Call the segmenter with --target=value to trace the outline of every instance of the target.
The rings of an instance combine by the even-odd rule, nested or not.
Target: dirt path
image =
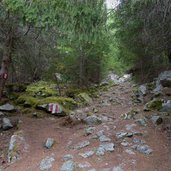
[[[41,119],[29,118],[21,116],[20,120],[22,121],[20,128],[23,132],[24,137],[28,147],[27,152],[21,152],[20,157],[22,158],[13,164],[6,167],[5,171],[39,171],[40,161],[48,156],[53,156],[55,161],[49,171],[59,171],[64,162],[63,158],[67,153],[73,156],[73,160],[76,164],[76,171],[87,171],[93,169],[97,171],[165,171],[171,171],[171,142],[167,134],[163,131],[162,126],[156,126],[150,122],[149,122],[147,126],[142,126],[136,123],[134,119],[125,120],[121,118],[121,114],[128,112],[133,109],[138,109],[139,111],[136,117],[141,117],[144,115],[150,115],[151,113],[145,114],[142,109],[142,105],[133,105],[131,101],[132,89],[132,84],[128,82],[122,85],[111,87],[107,92],[101,92],[100,97],[94,100],[94,104],[85,109],[81,109],[79,110],[92,112],[94,107],[97,111],[96,115],[102,118],[102,124],[94,125],[93,128],[92,134],[86,136],[85,131],[89,126],[80,122],[72,123],[68,123],[66,118],[60,118],[50,117]],[[96,153],[99,146],[105,142],[100,142],[99,138],[100,134],[105,135],[108,139],[105,143],[110,143],[114,143],[114,151],[110,152],[106,152],[102,155],[97,155]],[[133,146],[143,146],[146,145],[153,151],[151,154],[144,154],[133,148]],[[56,143],[51,149],[47,149],[42,146],[48,137],[55,139]],[[84,148],[76,149],[77,144],[84,141],[88,141],[90,144]],[[90,157],[84,158],[78,154],[83,153],[88,151],[92,151],[95,153]],[[132,133],[128,136],[126,135],[120,138],[116,136],[121,132]],[[81,169],[81,163],[88,166]],[[66,123],[66,126],[65,126],[60,123]]]

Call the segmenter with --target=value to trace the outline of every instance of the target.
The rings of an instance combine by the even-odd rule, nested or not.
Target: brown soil
[[[73,154],[75,162],[80,163],[86,161],[90,163],[97,171],[100,171],[105,168],[110,168],[111,171],[113,167],[120,166],[125,171],[171,171],[171,136],[168,129],[164,127],[165,122],[160,126],[156,126],[149,121],[146,127],[136,124],[134,119],[127,120],[121,119],[121,114],[128,112],[132,109],[139,109],[138,117],[146,115],[150,116],[153,112],[144,113],[142,109],[144,105],[135,105],[131,103],[132,87],[132,83],[125,83],[121,86],[113,86],[106,92],[101,92],[100,98],[94,99],[94,104],[88,107],[90,112],[94,108],[98,109],[98,115],[106,116],[112,120],[96,126],[96,132],[104,130],[106,135],[112,139],[112,141],[115,145],[115,151],[104,155],[104,156],[99,157],[95,155],[87,159],[84,159],[78,155],[79,153],[91,150],[97,148],[99,144],[99,140],[90,138],[94,135],[85,136],[85,131],[86,125],[80,122],[70,123],[67,117],[65,118],[48,117],[39,119],[27,117],[23,115],[17,116],[22,122],[18,130],[24,131],[24,137],[28,145],[29,145],[28,152],[20,152],[21,159],[13,164],[9,165],[6,164],[6,155],[1,155],[0,159],[1,165],[5,167],[4,171],[39,171],[39,165],[41,160],[46,157],[54,154],[55,158],[55,162],[50,171],[59,171],[63,163],[63,156],[66,154]],[[125,150],[130,148],[121,146],[121,140],[116,138],[116,133],[122,131],[127,131],[125,126],[128,124],[135,124],[131,131],[141,132],[143,136],[133,136],[143,140],[153,149],[153,153],[149,155],[145,155],[133,150],[134,154],[128,154]],[[8,147],[8,143],[11,135],[13,134],[13,130],[0,133],[0,149],[4,149]],[[43,145],[48,137],[54,138],[56,141],[55,145],[49,150],[44,148]],[[73,149],[72,147],[84,140],[90,140],[90,145],[80,150]],[[110,98],[117,99],[117,103],[111,102],[109,106],[102,105],[101,101],[112,99]],[[127,141],[131,143],[133,138],[127,138]],[[79,171],[80,169],[75,170]]]

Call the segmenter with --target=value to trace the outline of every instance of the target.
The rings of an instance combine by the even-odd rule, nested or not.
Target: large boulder
[[[159,76],[158,78],[160,83],[163,87],[171,87],[171,71],[164,71],[166,72],[162,72]]]
[[[14,112],[16,110],[14,106],[8,103],[5,104],[0,106],[0,111],[10,112]]]

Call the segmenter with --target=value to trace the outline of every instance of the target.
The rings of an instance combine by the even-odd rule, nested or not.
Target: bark
[[[12,51],[13,41],[13,34],[11,28],[8,33],[4,47],[3,59],[2,60],[0,72],[0,99],[2,98],[3,92],[5,85],[6,82],[8,78],[9,67],[11,62]]]
[[[170,64],[171,62],[171,48],[168,48],[168,58]]]

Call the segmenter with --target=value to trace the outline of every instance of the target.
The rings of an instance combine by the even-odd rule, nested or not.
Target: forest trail
[[[134,121],[146,115],[150,116],[153,112],[143,112],[143,104],[133,104],[131,98],[133,88],[133,84],[130,82],[126,82],[119,85],[112,86],[106,92],[101,92],[99,98],[94,99],[93,104],[85,108],[78,109],[83,112],[95,112],[96,116],[101,117],[102,123],[97,125],[89,126],[81,122],[77,121],[70,122],[68,117],[60,118],[52,117],[52,116],[45,118],[29,118],[22,115],[20,119],[22,121],[19,128],[22,132],[27,146],[26,152],[21,152],[20,157],[21,159],[17,161],[13,164],[6,167],[3,171],[39,171],[41,161],[47,157],[51,157],[52,166],[48,171],[60,171],[63,164],[67,164],[71,171],[73,166],[75,171],[169,171],[171,167],[171,143],[169,135],[163,130],[162,125],[156,126],[149,119],[147,126],[143,126]],[[136,119],[124,119],[120,116],[131,111],[131,110],[135,110],[139,113],[135,116]],[[53,147],[47,150],[43,145],[49,137],[54,139],[56,141]],[[68,156],[69,162],[65,162],[63,158],[67,154],[71,154]],[[86,153],[89,157],[85,158],[80,155],[82,153]],[[105,143],[109,147],[107,148],[102,147]],[[63,165],[63,171],[65,170]]]

